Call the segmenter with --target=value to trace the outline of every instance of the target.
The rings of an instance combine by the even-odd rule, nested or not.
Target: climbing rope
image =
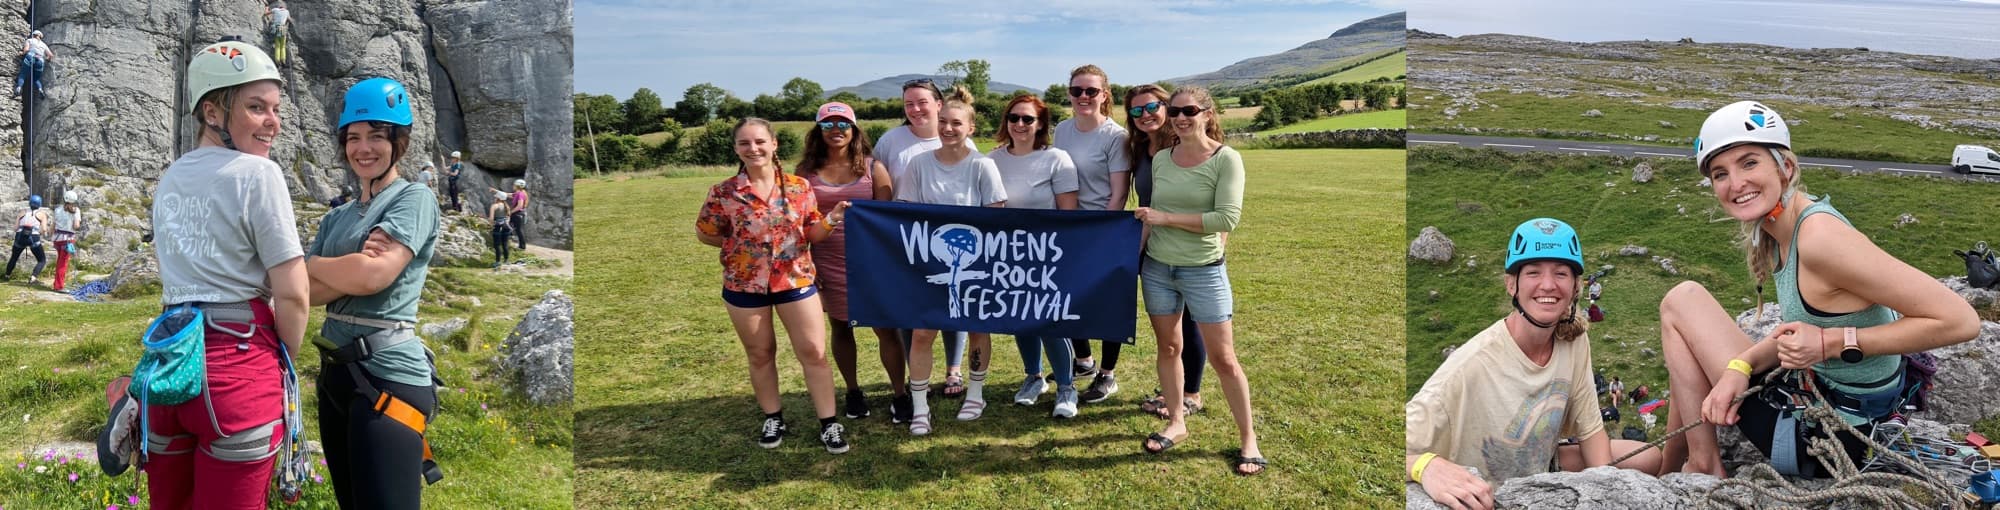
[[[1752,464],[1734,478],[1723,480],[1704,495],[1700,508],[1766,508],[1762,501],[1774,501],[1781,504],[1774,508],[1826,508],[1835,502],[1845,500],[1867,503],[1870,508],[1948,508],[1960,510],[1972,508],[1956,495],[1961,492],[1922,463],[1902,455],[1849,425],[1829,405],[1817,385],[1808,385],[1814,398],[1812,405],[1803,411],[1803,419],[1817,421],[1824,437],[1808,437],[1808,451],[1835,480],[1832,486],[1816,490],[1807,489],[1793,484],[1767,463]],[[1843,431],[1863,440],[1878,454],[1870,460],[1870,468],[1883,459],[1911,475],[1882,472],[1861,472],[1847,455],[1836,434]],[[1656,447],[1704,422],[1699,416],[1694,421],[1613,461],[1613,466],[1649,449]],[[1765,383],[1748,389],[1732,399],[1732,403],[1739,403],[1777,380],[1787,370],[1779,369],[1767,374]],[[1737,495],[1725,494],[1728,488],[1745,489]],[[1930,497],[1920,499],[1918,493]]]

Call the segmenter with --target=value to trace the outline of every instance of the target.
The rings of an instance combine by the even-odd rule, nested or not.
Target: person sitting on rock
[[[13,96],[19,98],[22,89],[32,76],[32,81],[37,94],[45,96],[43,75],[47,62],[55,56],[43,40],[44,36],[43,32],[35,29],[24,42],[23,48],[19,56],[19,68],[17,72],[17,79],[13,89]]]
[[[1544,472],[1559,455],[1562,469],[1574,471],[1610,463],[1612,451],[1630,451],[1644,444],[1611,439],[1604,428],[1593,377],[1587,319],[1578,308],[1578,296],[1582,292],[1583,252],[1575,229],[1558,219],[1538,218],[1522,223],[1512,233],[1502,281],[1515,310],[1456,349],[1406,404],[1406,464],[1408,476],[1432,499],[1451,508],[1493,508],[1493,487],[1503,480]],[[1641,455],[1620,467],[1658,466],[1658,457]],[[1559,438],[1581,438],[1578,445],[1558,447]],[[1484,479],[1469,472],[1477,467]]]
[[[1740,222],[1750,271],[1758,286],[1758,310],[1762,308],[1762,286],[1775,276],[1781,323],[1760,341],[1745,334],[1719,300],[1698,282],[1684,281],[1667,292],[1660,305],[1662,352],[1670,378],[1667,427],[1670,431],[1689,423],[1705,423],[1669,440],[1664,447],[1664,468],[1725,476],[1715,426],[1734,426],[1759,449],[1772,456],[1774,447],[1796,445],[1789,460],[1781,447],[1771,465],[1784,475],[1821,476],[1799,435],[1778,437],[1782,422],[1796,418],[1759,394],[1736,400],[1749,386],[1765,384],[1766,374],[1779,368],[1802,370],[1835,405],[1841,419],[1865,434],[1901,406],[1904,366],[1901,355],[1968,341],[1980,332],[1980,320],[1967,302],[1935,279],[1879,248],[1835,210],[1827,197],[1809,195],[1804,188],[1785,119],[1764,104],[1745,100],[1722,107],[1705,119],[1696,142],[1698,171],[1713,183],[1711,190],[1720,208]],[[1839,435],[1849,457],[1861,459],[1867,447],[1857,437]],[[1798,423],[1797,432],[1810,429],[1809,421]]]

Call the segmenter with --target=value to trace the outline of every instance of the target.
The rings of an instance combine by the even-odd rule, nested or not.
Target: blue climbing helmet
[[[1515,274],[1524,263],[1546,260],[1555,260],[1570,263],[1578,274],[1582,273],[1585,265],[1581,255],[1581,249],[1576,230],[1563,221],[1551,218],[1535,218],[1522,223],[1514,230],[1509,243],[1505,270],[1509,274]]]
[[[378,121],[396,125],[409,126],[413,123],[413,116],[409,95],[403,84],[390,78],[378,77],[364,80],[350,87],[345,95],[342,113],[336,127],[336,133],[355,122],[368,121]]]
[[[29,198],[30,209],[40,209],[43,205],[43,198],[38,194],[32,194]]]

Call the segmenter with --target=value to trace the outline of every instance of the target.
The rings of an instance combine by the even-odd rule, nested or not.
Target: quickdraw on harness
[[[287,349],[281,341],[278,347],[284,370],[285,409],[283,416],[285,427],[280,453],[281,457],[276,464],[275,482],[280,496],[287,504],[296,503],[301,498],[312,472],[311,453],[307,450],[303,439],[304,425],[301,394],[296,372]]]

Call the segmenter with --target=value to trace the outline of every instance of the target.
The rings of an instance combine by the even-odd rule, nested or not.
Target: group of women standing
[[[323,357],[317,386],[319,430],[336,497],[341,508],[418,508],[428,458],[422,426],[435,412],[434,366],[412,326],[439,227],[437,200],[429,190],[399,178],[397,166],[410,149],[413,113],[405,86],[390,78],[366,78],[347,90],[335,134],[336,144],[360,197],[325,214],[310,244],[301,245],[284,172],[268,157],[280,131],[285,78],[262,49],[227,40],[201,49],[187,66],[187,108],[199,127],[199,146],[174,161],[161,178],[152,208],[164,306],[199,308],[203,313],[206,396],[175,405],[152,405],[146,414],[148,492],[153,508],[263,508],[287,425],[286,370],[303,344],[309,306],[326,305],[327,318],[316,341]]]
[[[903,83],[905,122],[870,145],[852,108],[839,102],[820,106],[797,171],[788,176],[780,165],[771,125],[759,119],[744,119],[733,130],[740,173],[712,188],[696,222],[699,240],[722,249],[725,306],[746,351],[757,401],[765,413],[758,444],[776,448],[789,428],[779,407],[772,314],[783,320],[804,372],[825,447],[834,454],[848,450],[847,433],[836,417],[832,380],[825,358],[821,312],[830,318],[833,356],[846,386],[845,416],[855,420],[871,414],[857,380],[855,333],[848,324],[843,219],[850,201],[864,199],[981,207],[1122,210],[1136,183],[1139,206],[1132,214],[1145,225],[1141,277],[1145,307],[1157,339],[1162,392],[1142,407],[1169,422],[1143,443],[1145,451],[1160,453],[1189,438],[1184,414],[1200,409],[1200,376],[1204,360],[1216,365],[1243,445],[1234,468],[1244,476],[1261,472],[1266,464],[1256,442],[1247,381],[1233,351],[1231,294],[1224,261],[1224,238],[1240,220],[1244,175],[1240,156],[1225,145],[1210,93],[1196,86],[1170,92],[1152,84],[1131,88],[1124,98],[1129,118],[1123,127],[1111,119],[1112,93],[1105,72],[1088,64],[1072,71],[1068,90],[1076,116],[1054,125],[1050,106],[1029,94],[1008,101],[993,151],[981,154],[976,145],[977,115],[974,97],[961,87],[946,93],[926,78]],[[980,419],[986,409],[985,385],[992,357],[991,333],[874,328],[892,391],[890,419],[920,436],[934,431],[929,402],[936,340],[945,338],[947,371],[943,394],[964,398],[955,418],[965,421]],[[1105,340],[1102,360],[1092,359],[1087,340],[1016,336],[1026,378],[1014,396],[1016,405],[1035,405],[1043,392],[1055,391],[1054,417],[1074,417],[1081,402],[1100,402],[1117,391],[1118,340]],[[1076,378],[1092,376],[1088,390],[1078,391]],[[1048,354],[1051,370],[1044,373],[1041,354]],[[962,369],[961,354],[969,354],[971,365]]]

